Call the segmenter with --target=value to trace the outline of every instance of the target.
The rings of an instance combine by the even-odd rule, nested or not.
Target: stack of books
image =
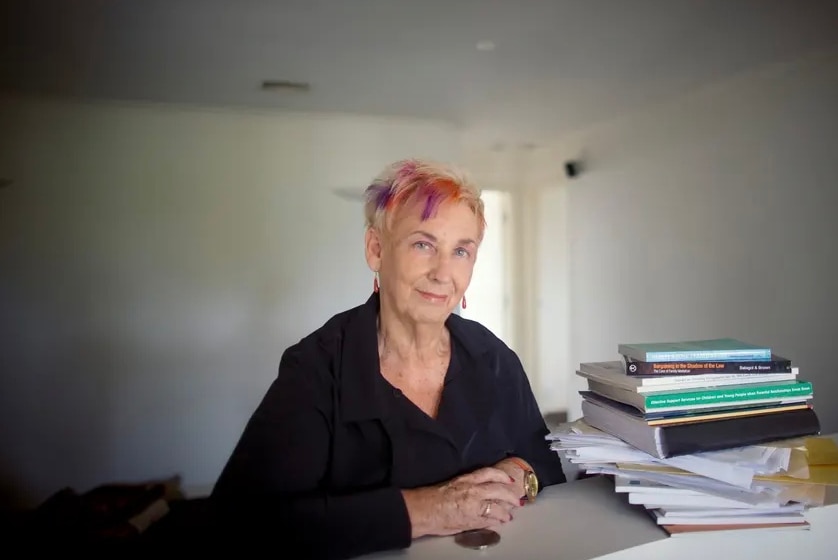
[[[617,345],[622,360],[580,364],[577,374],[587,379],[588,391],[582,391],[582,415],[591,425],[614,435],[658,458],[743,446],[818,433],[821,426],[813,407],[813,387],[811,382],[799,379],[799,370],[790,360],[773,354],[770,348],[731,339]]]
[[[820,489],[802,499],[781,484],[767,491],[764,483],[755,485],[755,477],[786,477],[799,466],[790,465],[791,458],[805,449],[806,438],[820,433],[820,424],[813,406],[813,387],[810,381],[799,379],[799,371],[787,358],[773,354],[771,348],[732,339],[706,340],[617,345],[622,360],[582,363],[576,373],[587,380],[587,390],[581,391],[583,417],[570,433],[552,434],[554,448],[592,472],[615,475],[616,489],[627,492],[630,502],[644,505],[671,535],[742,527],[806,528],[803,512],[807,506],[817,505]],[[793,483],[807,483],[798,477]]]

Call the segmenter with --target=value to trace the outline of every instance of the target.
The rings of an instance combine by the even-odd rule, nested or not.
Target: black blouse
[[[412,541],[410,521],[400,490],[436,484],[515,455],[532,464],[542,487],[565,481],[558,454],[549,449],[546,426],[517,355],[484,326],[452,314],[446,322],[452,341],[452,352],[436,420],[425,414],[380,374],[376,323],[379,305],[378,294],[373,294],[366,303],[332,317],[326,324],[283,352],[278,375],[248,422],[210,496],[225,520],[225,527],[245,538],[266,537],[304,546],[310,557],[347,558],[370,552],[408,547]]]

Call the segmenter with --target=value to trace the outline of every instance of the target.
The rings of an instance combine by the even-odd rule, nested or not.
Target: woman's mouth
[[[420,295],[426,300],[435,303],[443,303],[448,300],[448,295],[441,295],[429,292],[426,292],[421,290],[417,290]]]

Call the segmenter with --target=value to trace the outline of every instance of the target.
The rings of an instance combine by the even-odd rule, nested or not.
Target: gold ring
[[[483,517],[487,517],[490,515],[492,502],[487,502],[482,514]]]

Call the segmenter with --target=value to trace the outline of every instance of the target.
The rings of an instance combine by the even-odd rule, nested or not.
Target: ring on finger
[[[490,516],[492,503],[488,501],[482,513],[482,517],[486,517]]]

